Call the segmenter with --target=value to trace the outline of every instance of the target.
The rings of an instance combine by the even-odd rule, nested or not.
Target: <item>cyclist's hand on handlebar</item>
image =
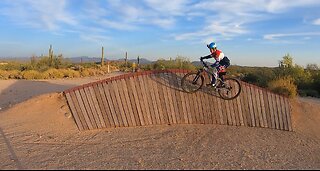
[[[203,61],[203,57],[200,57],[200,61]]]

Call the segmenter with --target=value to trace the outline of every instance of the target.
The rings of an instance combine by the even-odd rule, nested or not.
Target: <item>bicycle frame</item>
[[[197,80],[200,76],[200,75],[204,76],[205,79],[205,73],[206,73],[210,81],[212,79],[210,78],[214,75],[212,74],[219,74],[216,72],[218,72],[216,68],[213,68],[213,72],[212,73],[209,71],[209,67],[207,65],[204,61],[201,61],[203,66],[203,68],[199,69],[197,75],[193,81],[194,82],[198,81]],[[219,77],[217,75],[216,82],[217,83],[222,82],[223,84],[223,80]]]

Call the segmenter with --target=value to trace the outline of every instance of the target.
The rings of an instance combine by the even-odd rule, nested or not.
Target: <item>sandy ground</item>
[[[110,77],[122,74],[121,72],[115,72],[104,76],[69,79],[44,80],[0,80],[0,111],[31,98],[43,94],[57,92],[61,92],[69,88],[88,83],[96,81]]]
[[[88,78],[87,80],[59,80],[40,82],[34,82],[0,81],[1,89],[1,104],[4,108],[0,113],[0,169],[118,169],[258,169],[320,169],[320,100],[309,98],[299,98],[293,101],[293,116],[292,116],[294,132],[283,131],[261,128],[253,128],[217,125],[167,125],[130,128],[119,128],[80,132],[77,129],[64,98],[61,93],[54,93],[93,80]]]

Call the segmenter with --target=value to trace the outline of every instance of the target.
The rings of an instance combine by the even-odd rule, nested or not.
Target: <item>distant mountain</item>
[[[77,57],[65,58],[71,61],[73,63],[80,63],[81,61],[84,62],[99,62],[101,61],[101,57],[93,57],[84,56],[80,57]],[[140,58],[140,64],[149,64],[155,62],[144,58]],[[109,58],[105,59],[105,61],[124,61],[124,59],[107,59]],[[133,62],[137,63],[137,59],[128,59],[128,62]]]

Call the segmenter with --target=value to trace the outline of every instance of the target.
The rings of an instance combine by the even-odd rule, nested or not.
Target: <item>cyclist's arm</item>
[[[201,57],[200,60],[202,61],[204,59],[208,59],[213,58],[212,55],[206,55],[208,56]]]

